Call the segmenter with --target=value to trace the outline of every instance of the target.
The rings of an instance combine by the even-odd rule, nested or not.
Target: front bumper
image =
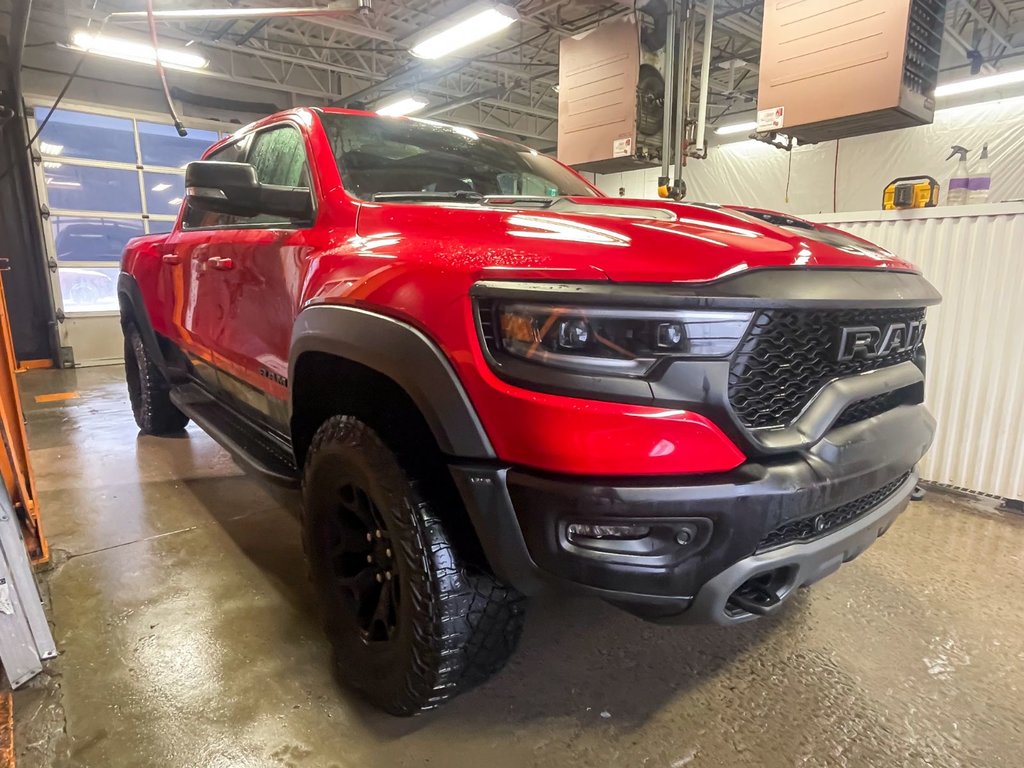
[[[906,505],[918,477],[912,470],[931,444],[935,423],[923,405],[904,405],[872,418],[830,431],[812,449],[759,463],[749,462],[727,474],[695,476],[652,485],[650,478],[602,480],[549,475],[510,468],[458,465],[451,469],[491,565],[497,574],[528,595],[553,587],[593,593],[649,618],[726,623],[749,620],[756,614],[734,608],[731,596],[748,581],[760,577],[778,600],[761,612],[770,613],[798,587],[823,577],[860,553],[884,532]],[[582,540],[567,533],[571,522],[598,525],[635,524],[647,526],[650,534],[638,540]],[[770,533],[821,519],[821,532],[789,543],[768,537]],[[828,512],[855,508],[855,516],[829,516]],[[892,490],[882,498],[869,496],[887,484]],[[872,502],[865,509],[856,506],[865,497]]]

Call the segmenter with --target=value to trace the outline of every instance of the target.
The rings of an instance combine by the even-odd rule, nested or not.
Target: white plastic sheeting
[[[799,214],[826,212],[879,210],[883,188],[897,176],[931,175],[941,184],[943,202],[947,183],[955,167],[954,160],[946,161],[951,145],[959,144],[971,149],[970,163],[977,162],[983,142],[989,143],[993,174],[990,202],[1024,199],[1024,97],[938,110],[934,124],[796,148],[792,154],[754,141],[742,141],[711,147],[707,160],[691,160],[683,174],[688,187],[687,201],[750,205]],[[656,198],[656,182],[661,169],[652,169],[597,176],[596,185],[606,193],[616,197],[623,186],[627,197]],[[787,176],[790,159],[793,163],[787,203]]]
[[[835,142],[816,146],[798,147],[792,154],[793,173],[790,188],[790,204],[785,202],[789,153],[755,141],[743,141],[710,148],[708,160],[690,160],[683,174],[687,187],[686,201],[746,205],[796,213],[832,211],[832,183],[835,155]],[[625,188],[625,197],[656,198],[660,168],[649,169],[597,176],[596,184],[606,195],[619,196],[620,188]]]
[[[943,304],[928,311],[926,339],[928,358],[926,401],[938,422],[936,442],[920,468],[925,479],[1010,498],[1024,500],[1024,343],[1020,330],[1020,311],[1024,303],[1024,203],[914,212],[914,219],[898,212],[812,216],[880,245],[918,265],[943,296]]]

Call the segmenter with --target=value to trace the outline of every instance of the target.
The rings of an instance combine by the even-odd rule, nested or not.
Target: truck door
[[[254,416],[261,417],[272,426],[287,427],[287,383],[290,340],[306,261],[311,248],[309,240],[311,222],[298,224],[272,215],[260,215],[239,225],[225,238],[208,242],[203,277],[204,297],[215,302],[208,310],[208,339],[217,367],[222,392]],[[255,169],[260,183],[296,187],[313,188],[305,138],[296,124],[282,123],[253,133],[246,159]]]
[[[192,358],[198,374],[210,387],[217,387],[213,349],[220,321],[218,314],[222,303],[215,293],[222,288],[216,280],[208,280],[209,258],[214,251],[234,238],[238,217],[200,211],[186,204],[179,217],[178,225],[162,247],[162,269],[166,272],[162,285],[169,295],[165,297],[165,306],[171,307],[168,336]],[[249,139],[245,137],[210,154],[206,159],[233,162],[245,161]]]

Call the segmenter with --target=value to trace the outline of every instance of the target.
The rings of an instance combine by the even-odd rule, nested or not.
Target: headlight
[[[751,312],[688,310],[640,310],[560,306],[525,303],[495,302],[490,308],[492,320],[485,333],[495,350],[529,362],[586,373],[641,378],[659,359],[667,357],[722,357],[734,352],[751,319]],[[489,307],[481,306],[481,313],[487,312]]]

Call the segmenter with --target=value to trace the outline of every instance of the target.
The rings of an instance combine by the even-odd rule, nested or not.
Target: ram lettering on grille
[[[869,360],[912,349],[916,349],[923,339],[926,324],[922,321],[889,323],[884,329],[878,326],[842,327],[837,357],[840,362],[859,358]]]

